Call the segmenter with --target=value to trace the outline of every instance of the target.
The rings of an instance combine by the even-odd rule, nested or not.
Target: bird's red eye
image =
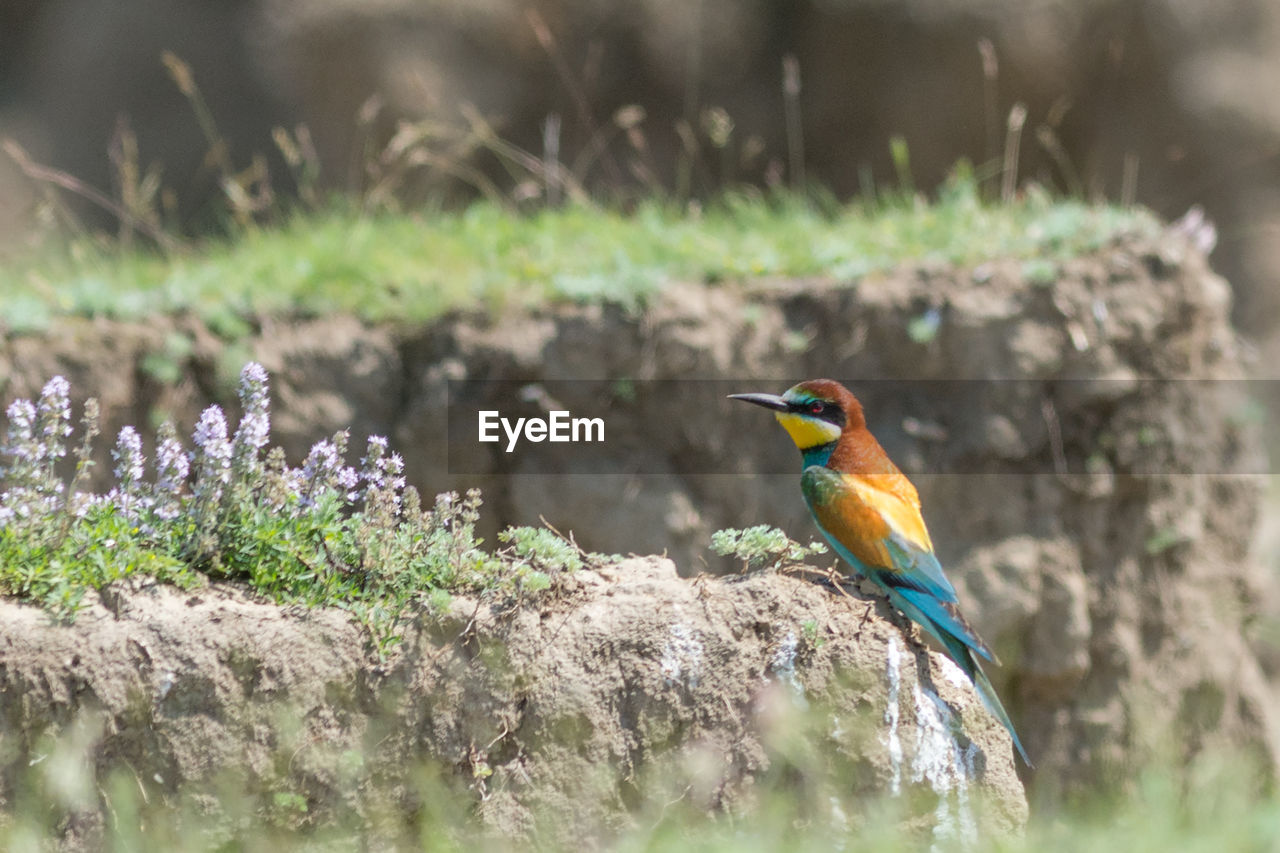
[[[810,404],[809,409],[810,413],[816,415],[822,414],[825,408],[824,403],[816,401]]]

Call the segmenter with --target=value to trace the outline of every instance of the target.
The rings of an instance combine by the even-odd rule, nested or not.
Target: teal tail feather
[[[943,639],[950,657],[955,661],[970,679],[984,705],[991,714],[997,718],[1010,734],[1014,746],[1028,769],[1035,769],[1006,711],[999,699],[992,684],[973,655],[969,647],[959,638]]]
[[[1028,768],[1035,769],[1008,715],[975,655],[980,654],[994,662],[995,657],[955,610],[946,608],[943,602],[925,595],[904,595],[904,590],[899,590],[879,581],[892,604],[938,639],[944,646],[948,655],[969,678],[986,708],[997,718],[1010,734],[1014,747]]]

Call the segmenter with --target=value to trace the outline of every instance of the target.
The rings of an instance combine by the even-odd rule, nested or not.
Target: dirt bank
[[[1026,821],[1026,806],[1007,737],[949,662],[904,636],[882,607],[803,580],[770,573],[720,579],[681,580],[670,561],[646,557],[577,572],[534,601],[502,605],[458,597],[444,614],[425,614],[409,628],[404,645],[386,661],[372,657],[352,620],[340,611],[285,609],[252,600],[233,587],[214,586],[189,594],[165,586],[112,587],[72,625],[55,624],[33,607],[0,600],[0,809],[12,808],[58,737],[79,740],[70,762],[91,775],[62,829],[70,840],[91,845],[114,810],[108,778],[120,773],[158,807],[202,802],[204,825],[230,824],[251,814],[310,828],[332,824],[374,834],[413,832],[436,817],[422,796],[447,799],[493,833],[588,848],[661,817],[658,807],[733,815],[758,807],[774,784],[811,785],[815,820],[837,831],[857,827],[880,797],[904,798],[907,818],[926,838],[1012,832]],[[439,789],[426,792],[412,784],[425,764],[440,772]]]

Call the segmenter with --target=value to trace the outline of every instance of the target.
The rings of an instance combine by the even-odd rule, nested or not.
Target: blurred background
[[[1144,203],[1171,220],[1200,203],[1220,230],[1213,264],[1237,289],[1236,320],[1246,332],[1265,341],[1280,317],[1280,141],[1280,78],[1280,5],[1260,0],[1214,4],[1182,0],[629,0],[6,0],[0,6],[0,134],[17,142],[31,157],[118,198],[122,164],[134,163],[138,185],[188,234],[209,228],[220,174],[238,173],[247,196],[355,188],[363,193],[394,170],[396,191],[407,200],[459,201],[486,191],[522,198],[509,164],[523,155],[567,171],[565,187],[615,193],[665,191],[693,198],[739,182],[821,186],[844,198],[910,182],[917,190],[932,190],[961,157],[998,193],[1002,162],[1016,150],[1019,176],[1072,194]],[[0,156],[0,247],[28,239],[36,190],[10,157]],[[393,161],[412,136],[434,138],[436,155],[409,163]],[[295,164],[286,164],[277,127],[287,132]]]

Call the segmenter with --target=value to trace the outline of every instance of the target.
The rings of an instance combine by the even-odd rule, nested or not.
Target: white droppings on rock
[[[176,682],[177,678],[176,674],[172,671],[165,671],[162,675],[156,688],[156,697],[157,701],[163,701],[167,696]]]
[[[689,688],[696,688],[699,684],[704,651],[703,643],[696,637],[693,630],[688,623],[681,621],[672,622],[659,666],[667,686],[674,686],[680,684]]]
[[[978,834],[977,825],[970,800],[968,782],[976,778],[975,769],[975,759],[979,750],[976,744],[970,742],[963,751],[962,758],[962,771],[959,775],[959,782],[956,787],[957,801],[957,810],[962,819],[961,830],[961,838],[962,844],[971,847],[976,845]]]
[[[965,755],[953,734],[956,721],[949,707],[937,694],[917,683],[914,689],[916,717],[916,749],[912,760],[911,779],[913,783],[927,783],[938,798],[933,829],[934,849],[951,849],[957,844],[963,849],[973,849],[977,843],[977,825],[968,794],[968,787],[974,775],[972,755]]]
[[[794,631],[789,631],[772,655],[769,667],[777,682],[784,685],[788,688],[793,700],[798,707],[807,708],[808,704],[803,686],[799,681],[796,669],[796,660],[798,648],[798,638]]]
[[[829,798],[830,812],[830,825],[832,829],[832,849],[841,851],[846,849],[845,839],[850,831],[850,823],[838,797],[833,795]]]
[[[974,690],[973,682],[954,661],[943,655],[935,655],[933,658],[936,670],[940,672],[951,684],[966,691]]]
[[[896,636],[891,635],[887,644],[886,667],[886,675],[888,683],[888,696],[884,716],[887,729],[885,744],[889,755],[892,775],[890,785],[891,794],[896,796],[901,793],[901,786],[903,751],[899,733],[900,713],[899,702],[901,677],[900,673],[901,651]]]

